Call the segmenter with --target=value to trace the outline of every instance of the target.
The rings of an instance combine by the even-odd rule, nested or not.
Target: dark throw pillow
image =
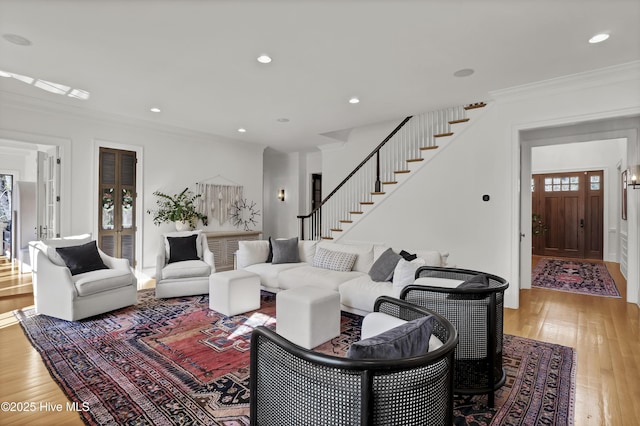
[[[384,251],[372,265],[368,273],[373,281],[380,282],[390,281],[392,279],[395,268],[399,261],[402,257],[390,248]]]
[[[426,354],[429,349],[429,341],[432,333],[433,325],[433,316],[429,315],[406,323],[369,338],[353,343],[347,352],[346,357],[353,359],[392,359],[407,358]]]
[[[483,274],[479,274],[472,277],[458,285],[456,288],[464,290],[467,289],[485,289],[489,288],[489,279],[487,275]],[[484,294],[476,294],[472,293],[464,294],[456,293],[458,294],[449,294],[448,299],[467,300],[478,300],[483,299],[487,296]]]
[[[400,253],[400,257],[401,255],[403,259],[410,262],[411,261],[415,260],[417,258],[417,254],[411,254],[408,252],[404,250],[401,250]]]
[[[268,238],[269,248],[268,256],[266,262],[267,263],[272,263],[273,258],[273,254],[272,239],[271,237]]]
[[[459,289],[483,289],[489,287],[489,280],[487,275],[483,274],[478,274],[480,275],[476,275],[460,284],[456,287]]]
[[[273,253],[272,264],[294,263],[299,263],[298,238],[296,237],[284,240],[275,239],[271,239]]]
[[[56,248],[56,251],[63,260],[73,276],[75,275],[102,269],[108,269],[100,256],[96,245],[96,241],[91,241],[82,245]]]
[[[167,237],[170,249],[169,250],[170,255],[168,263],[172,263],[177,262],[191,260],[199,260],[197,253],[197,248],[196,244],[198,235],[196,233],[192,235],[183,237]]]

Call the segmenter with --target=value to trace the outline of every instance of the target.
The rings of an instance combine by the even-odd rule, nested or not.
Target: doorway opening
[[[322,201],[322,174],[318,173],[313,173],[311,181],[311,209],[312,211],[320,205]]]
[[[312,212],[321,205],[322,201],[322,173],[313,173],[311,176],[311,210]],[[321,239],[320,231],[322,227],[318,225],[321,224],[321,212],[315,217],[316,222],[316,226],[310,226],[309,231],[310,239]]]
[[[603,236],[602,261],[619,262],[621,251],[627,250],[636,254],[637,241],[635,237],[636,229],[634,221],[635,215],[628,221],[621,220],[619,170],[627,168],[627,157],[635,155],[634,148],[637,144],[637,116],[635,117],[611,117],[575,123],[575,117],[569,124],[561,125],[554,121],[553,126],[521,129],[518,134],[520,150],[514,158],[519,167],[520,238],[518,262],[520,288],[524,289],[531,288],[532,270],[532,248],[534,244],[531,230],[533,212],[531,186],[531,179],[534,174],[554,173],[559,174],[573,170],[587,171],[594,170],[603,170],[604,193],[603,230],[599,233]],[[633,277],[637,276],[637,268],[629,266],[627,282],[634,282]],[[637,287],[629,286],[627,296],[631,301],[636,297]]]

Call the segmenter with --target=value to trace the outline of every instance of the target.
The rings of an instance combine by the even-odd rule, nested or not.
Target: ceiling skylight
[[[66,94],[72,89],[68,86],[64,85],[43,80],[35,80],[34,86],[49,92],[62,95]]]
[[[31,77],[18,74],[14,73],[7,73],[3,71],[3,74],[9,74],[9,77],[11,77],[17,80],[30,85],[35,81],[35,79]]]
[[[79,89],[72,89],[68,94],[67,96],[78,99],[85,100],[89,99],[90,95],[91,94],[87,91]]]
[[[30,85],[46,91],[52,93],[78,99],[85,100],[89,99],[90,95],[89,91],[78,89],[74,89],[66,85],[36,78],[6,71],[0,69],[0,77],[8,78],[12,78],[28,85]]]

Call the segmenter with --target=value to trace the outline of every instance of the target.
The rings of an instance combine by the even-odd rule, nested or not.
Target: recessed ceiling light
[[[33,43],[32,42],[26,38],[16,34],[3,34],[2,37],[7,41],[14,44],[21,46],[29,46]]]
[[[475,70],[468,68],[465,69],[461,69],[455,72],[454,73],[453,75],[457,77],[467,77],[473,74]]]
[[[354,104],[358,104],[360,102],[359,98],[355,97],[353,97],[349,99],[349,103]]]
[[[161,109],[157,107],[154,107],[150,108],[150,111],[156,113],[162,112],[161,111]]]
[[[283,118],[285,117],[276,119],[276,121],[282,123],[286,123],[290,121],[288,118]]]
[[[246,129],[244,128],[238,128],[237,131],[241,133],[245,133],[246,131]]]
[[[13,74],[2,70],[0,70],[0,77],[3,77],[8,78],[13,77]]]
[[[258,62],[265,64],[270,63],[272,60],[273,59],[269,56],[265,54],[261,54],[257,59]]]
[[[610,35],[605,33],[601,33],[595,35],[589,39],[589,43],[593,44],[598,43],[599,43],[608,39]]]

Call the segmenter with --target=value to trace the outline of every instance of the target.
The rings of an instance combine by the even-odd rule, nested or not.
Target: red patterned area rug
[[[553,259],[543,258],[538,263],[534,269],[532,275],[532,287],[542,288],[575,293],[618,298],[622,297],[613,279],[609,273],[604,263],[598,263],[568,259]]]
[[[251,330],[258,325],[275,326],[275,296],[263,291],[261,309],[241,315],[227,317],[208,309],[208,295],[160,300],[154,298],[152,290],[144,290],[139,293],[138,305],[78,322],[69,322],[35,314],[33,309],[15,311],[27,337],[40,354],[51,374],[71,401],[89,409],[79,413],[85,423],[91,425],[219,425],[232,426],[249,424],[249,346]],[[495,409],[486,408],[486,396],[455,398],[455,425],[519,425],[545,424],[564,425],[573,423],[573,404],[575,388],[575,351],[567,347],[506,335],[504,345],[504,364],[508,376],[507,383],[497,392]],[[362,317],[343,312],[340,336],[320,346],[317,351],[342,356],[352,342],[358,339]]]

